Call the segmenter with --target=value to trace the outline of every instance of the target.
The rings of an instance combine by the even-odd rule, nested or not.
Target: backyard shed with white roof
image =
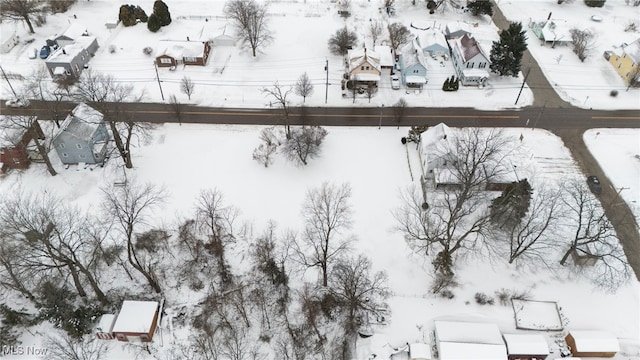
[[[157,325],[159,312],[159,303],[155,301],[140,301],[124,300],[121,309],[113,326],[112,332],[119,341],[131,342],[136,341],[149,342],[151,341]]]
[[[620,349],[618,339],[612,334],[602,331],[570,331],[568,335],[565,338],[567,345],[569,346],[573,356],[580,357],[613,357]]]
[[[496,324],[488,323],[458,322],[456,321],[435,321],[435,335],[440,360],[503,360],[507,358],[506,348],[500,332]]]
[[[497,324],[485,323],[479,323],[456,321],[435,321],[437,346],[440,360],[503,360],[507,358],[507,352],[499,330]]]
[[[539,334],[504,334],[503,337],[507,348],[508,358],[510,360],[544,360],[549,354],[549,347],[547,342],[543,336]]]

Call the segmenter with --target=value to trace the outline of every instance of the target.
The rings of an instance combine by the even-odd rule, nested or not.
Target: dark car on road
[[[602,193],[602,187],[600,182],[597,176],[591,175],[593,176],[588,176],[587,181],[588,186],[592,193],[598,195]]]

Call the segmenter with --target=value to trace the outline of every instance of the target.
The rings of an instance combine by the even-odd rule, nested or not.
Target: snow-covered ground
[[[224,194],[225,202],[240,208],[242,222],[250,222],[259,230],[270,220],[276,221],[281,228],[301,228],[300,210],[306,191],[326,181],[337,183],[348,182],[353,188],[352,202],[354,211],[353,233],[358,237],[354,252],[361,252],[372,258],[374,269],[388,271],[390,287],[394,294],[390,301],[392,313],[388,325],[375,328],[376,336],[366,340],[359,340],[358,359],[364,359],[371,353],[381,353],[387,343],[396,346],[428,337],[435,318],[478,320],[496,322],[504,333],[516,330],[511,307],[475,304],[474,295],[478,291],[492,296],[499,290],[527,291],[534,300],[557,301],[570,329],[597,329],[610,331],[620,338],[624,356],[619,359],[640,359],[639,328],[640,286],[635,280],[614,294],[601,293],[586,279],[562,272],[555,274],[542,268],[535,271],[518,269],[499,262],[470,257],[460,262],[457,271],[460,285],[454,289],[455,299],[435,298],[429,291],[431,265],[422,255],[412,254],[401,235],[393,230],[396,222],[390,212],[400,204],[399,192],[417,181],[419,174],[417,154],[414,147],[405,148],[400,143],[399,138],[406,134],[407,128],[329,128],[321,157],[313,160],[305,167],[296,167],[279,156],[268,169],[252,159],[251,152],[259,143],[260,126],[187,125],[167,124],[155,130],[153,138],[134,151],[134,169],[128,172],[128,176],[162,185],[169,189],[169,198],[165,211],[157,213],[157,224],[173,224],[177,214],[190,213],[198,191],[207,188],[216,188]],[[25,189],[32,191],[53,191],[65,199],[97,209],[101,187],[122,179],[122,172],[113,159],[104,169],[79,170],[74,165],[65,171],[53,155],[61,174],[51,178],[42,165],[35,165],[23,172],[14,172],[0,180],[0,193]],[[532,162],[527,169],[518,166],[519,175],[534,174],[533,183],[563,179],[567,176],[579,176],[567,150],[557,137],[543,130],[507,129],[507,135],[517,141],[524,134],[520,149]],[[23,345],[38,344],[42,337],[24,334]],[[185,302],[184,294],[168,295],[168,303]],[[117,354],[132,355],[119,344],[110,344]],[[168,351],[172,345],[165,331],[165,343],[157,351]],[[607,174],[614,179],[622,169],[607,169]],[[618,137],[616,143],[633,142],[633,138]]]
[[[640,219],[640,129],[592,129],[586,131],[583,138],[589,150],[594,156],[615,187],[612,191],[618,192],[620,197],[626,202],[634,213],[636,219]]]
[[[608,0],[602,8],[589,8],[581,0],[567,1],[563,4],[558,4],[556,0],[539,0],[517,1],[499,0],[498,5],[507,19],[521,22],[527,30],[528,48],[531,53],[558,94],[566,101],[577,107],[599,109],[640,109],[640,89],[631,89],[627,91],[627,86],[608,61],[603,56],[604,52],[613,50],[625,43],[630,44],[640,37],[640,7],[629,6],[625,0]],[[561,23],[564,19],[568,28],[592,31],[595,35],[593,48],[584,62],[580,62],[570,45],[558,45],[553,48],[549,45],[542,45],[542,41],[538,39],[528,26],[533,21],[545,21],[549,16]],[[637,31],[624,31],[632,22],[636,23]],[[618,94],[615,98],[609,95],[611,90],[617,90]],[[593,21],[592,16],[596,17],[599,21]],[[522,70],[526,69],[525,63]]]

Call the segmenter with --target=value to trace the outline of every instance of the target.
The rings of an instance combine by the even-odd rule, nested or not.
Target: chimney
[[[66,55],[66,51],[63,47],[62,52],[62,53]]]

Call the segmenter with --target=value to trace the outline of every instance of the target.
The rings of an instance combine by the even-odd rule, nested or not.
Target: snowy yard
[[[306,190],[327,181],[349,183],[353,190],[354,221],[352,230],[359,240],[353,249],[371,257],[374,269],[387,271],[393,295],[390,300],[392,314],[386,326],[375,326],[375,336],[358,342],[358,359],[365,359],[370,353],[381,353],[387,343],[397,347],[408,341],[428,340],[434,319],[495,321],[502,332],[515,332],[512,306],[475,304],[474,293],[481,292],[491,296],[502,289],[528,293],[532,300],[557,301],[569,329],[598,329],[610,331],[620,338],[624,359],[640,359],[640,347],[638,330],[640,289],[636,280],[619,289],[616,294],[603,293],[582,277],[560,272],[556,273],[540,268],[535,271],[515,268],[499,261],[484,262],[481,253],[462,260],[457,269],[460,285],[454,290],[455,298],[448,300],[431,295],[429,289],[431,265],[422,255],[411,253],[402,237],[394,229],[396,224],[391,212],[399,203],[399,192],[416,181],[410,178],[419,174],[415,150],[409,146],[411,173],[407,161],[407,152],[398,139],[406,133],[407,128],[395,129],[330,128],[321,156],[305,167],[296,167],[279,157],[268,169],[251,159],[251,151],[259,142],[260,127],[186,125],[168,124],[156,129],[152,140],[135,150],[134,169],[128,173],[128,177],[165,186],[169,191],[169,200],[164,211],[156,213],[156,224],[174,224],[177,215],[189,213],[198,192],[205,188],[216,188],[224,194],[225,202],[240,208],[240,222],[251,223],[258,232],[271,219],[282,229],[299,229],[301,225],[300,210]],[[112,159],[104,169],[78,171],[74,166],[60,172],[58,176],[51,178],[42,166],[33,166],[25,172],[14,172],[0,181],[0,192],[21,190],[54,192],[65,199],[95,209],[99,207],[100,187],[121,180],[123,174]],[[516,141],[522,131],[525,135],[520,149],[532,159],[529,170],[534,175],[533,182],[556,180],[575,173],[574,167],[565,167],[570,161],[568,152],[556,137],[543,130],[507,129],[507,135]],[[187,304],[197,300],[197,293],[175,293],[168,291],[167,302],[172,313],[171,304]],[[152,345],[160,354],[171,350],[167,329],[163,329],[164,346]],[[119,356],[132,356],[131,349],[112,342],[111,349]],[[25,334],[22,338],[23,345],[38,344],[42,338]],[[539,159],[562,158],[556,170]],[[241,269],[240,257],[232,263]],[[174,333],[180,334],[187,328],[177,328]]]

